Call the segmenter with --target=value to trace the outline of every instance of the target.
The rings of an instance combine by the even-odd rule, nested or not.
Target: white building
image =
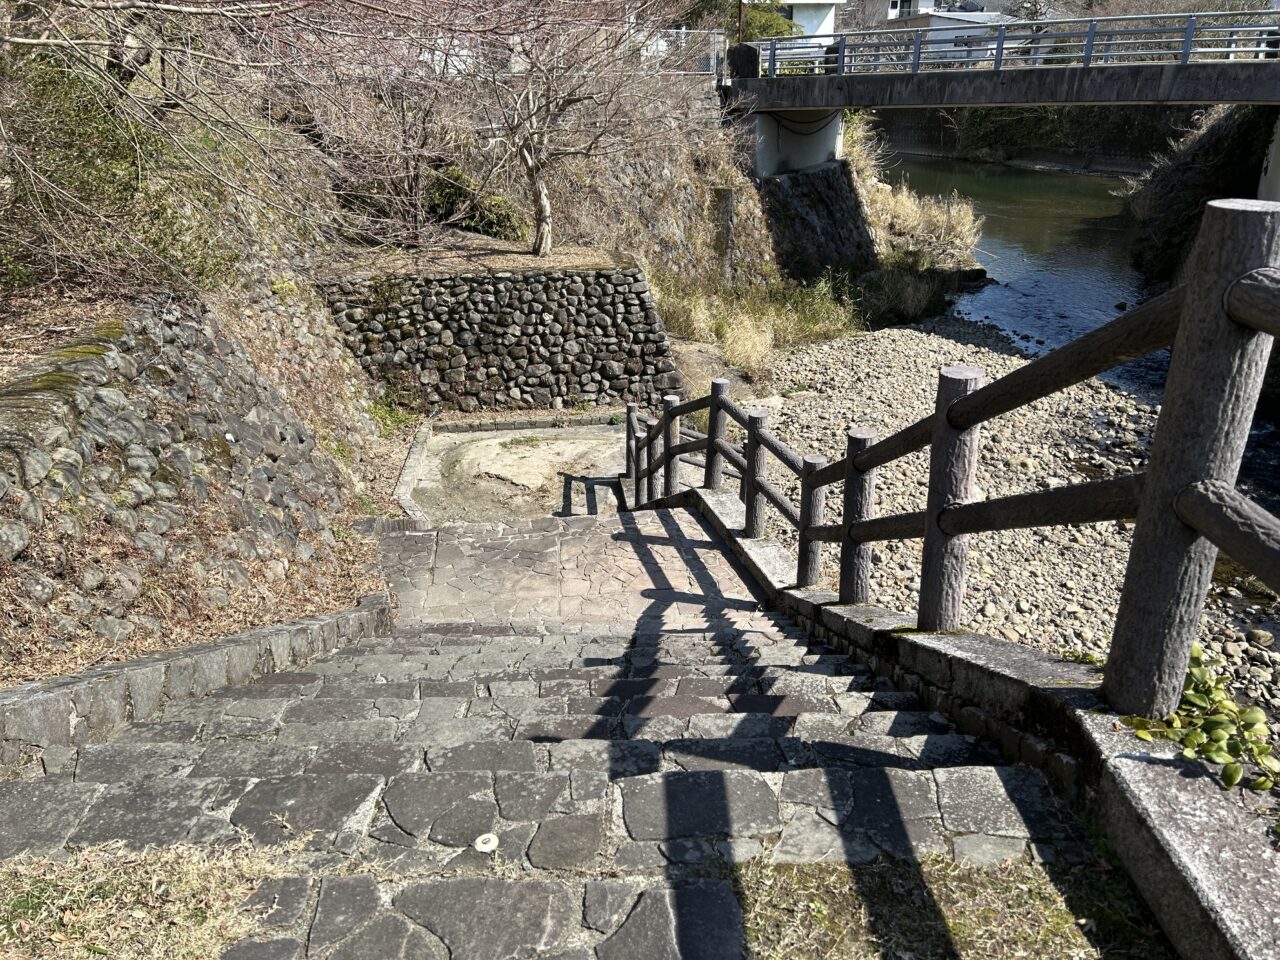
[[[943,10],[933,6],[931,0],[889,0],[891,8],[892,29],[914,29],[927,30],[928,44],[925,53],[926,59],[937,60],[979,58],[994,58],[997,25],[1015,19],[1005,14],[979,11],[975,12]],[[908,4],[915,2],[930,3],[931,9],[915,13],[894,13],[891,6],[895,3]]]
[[[781,12],[799,26],[801,34],[808,36],[836,33],[836,10],[845,4],[845,0],[792,0],[794,1],[781,7]]]

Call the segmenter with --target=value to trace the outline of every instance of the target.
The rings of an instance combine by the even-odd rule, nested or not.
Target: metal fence
[[[702,30],[665,30],[657,33],[649,42],[646,48],[646,55],[659,62],[663,73],[686,75],[716,75],[721,71],[725,52],[725,38],[722,31]]]
[[[844,34],[773,38],[752,43],[760,52],[760,75],[767,77],[822,74],[838,75],[978,68],[995,70],[1052,66],[1097,66],[1138,63],[1187,63],[1280,58],[1280,11],[1257,11],[994,22],[977,21],[921,28],[893,28]]]

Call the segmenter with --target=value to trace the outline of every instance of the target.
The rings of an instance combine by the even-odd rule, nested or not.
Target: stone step
[[[262,917],[266,931],[224,955],[227,960],[272,957],[330,960],[380,960],[384,958],[480,958],[553,956],[567,960],[625,960],[685,957],[695,960],[738,960],[744,948],[741,911],[729,880],[706,879],[674,882],[660,878],[577,880],[545,875],[521,879],[474,876],[435,878],[408,883],[380,881],[372,874],[345,877],[284,877],[265,881],[245,906]]]
[[[483,717],[446,720],[397,734],[393,727],[382,728],[386,739],[353,739],[369,730],[359,722],[285,725],[277,736],[258,739],[200,739],[184,724],[157,724],[145,732],[146,739],[124,738],[109,744],[84,746],[66,760],[65,773],[84,783],[111,783],[160,778],[263,777],[357,773],[386,777],[410,771],[597,770],[613,778],[663,770],[744,768],[771,771],[818,766],[926,768],[1001,762],[993,745],[944,729],[930,716],[918,726],[867,724],[886,715],[872,713],[860,718],[836,714],[808,713],[790,717],[761,714],[704,714],[687,717],[541,717],[518,721]],[[166,740],[164,727],[177,727]],[[938,731],[918,732],[937,723]]]

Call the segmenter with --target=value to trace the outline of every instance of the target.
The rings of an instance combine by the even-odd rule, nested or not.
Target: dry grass
[[[418,275],[489,271],[592,269],[608,269],[618,264],[616,258],[598,249],[570,244],[557,244],[548,257],[537,257],[529,253],[527,242],[499,239],[458,230],[442,229],[440,237],[428,247],[414,249],[354,247],[334,248],[328,252],[324,273],[346,280],[395,273]]]
[[[920,864],[890,860],[852,869],[843,865],[787,866],[752,860],[737,876],[750,956],[753,960],[998,960],[1053,958],[1057,960],[1093,960],[1104,956],[1113,960],[1173,960],[1173,954],[1122,875],[1097,864],[1049,875],[1042,866],[1021,861],[985,869],[953,862],[949,857],[930,857]]]
[[[101,289],[46,287],[5,294],[0,300],[0,382],[5,381],[35,356],[81,337],[91,335],[104,325],[123,325],[130,307],[124,298],[105,294]]]
[[[129,618],[152,617],[158,629],[137,629],[124,641],[114,642],[94,632],[86,618],[69,605],[63,588],[49,606],[34,605],[22,589],[23,569],[11,564],[0,571],[0,687],[71,673],[90,665],[130,660],[153,652],[181,647],[264,625],[352,607],[364,595],[386,588],[376,565],[376,542],[349,529],[357,514],[337,518],[333,526],[341,538],[326,556],[322,551],[309,564],[293,563],[283,570],[264,561],[243,561],[251,585],[239,590],[228,582],[204,580],[199,565],[205,558],[197,543],[214,543],[234,533],[230,519],[206,505],[200,510],[187,509],[189,526],[165,535],[173,557],[160,566],[139,550],[127,533],[100,518],[76,517],[86,532],[80,540],[58,532],[57,515],[63,508],[49,511],[49,522],[33,534],[26,556],[35,568],[61,582],[60,587],[78,588],[81,573],[92,564],[109,575],[126,562],[143,574],[143,590],[126,612]],[[220,585],[230,597],[226,605],[213,605],[201,589]],[[61,617],[74,626],[58,629]]]
[[[909,260],[915,269],[958,269],[977,266],[974,253],[981,238],[982,218],[976,215],[971,202],[954,193],[945,198],[917,194],[903,183],[895,187],[883,182],[885,148],[864,117],[854,114],[847,118],[843,148],[862,187],[869,220],[876,235],[877,252],[883,262],[892,267],[896,261]]]
[[[101,955],[121,960],[207,960],[219,956],[224,947],[253,932],[253,917],[238,908],[261,881],[281,871],[266,855],[243,849],[211,851],[188,845],[134,852],[115,845],[77,852],[65,860],[21,859],[0,863],[0,958],[43,960]]]
[[[687,277],[671,275],[651,278],[666,327],[675,335],[718,346],[727,364],[754,380],[767,380],[776,352],[892,322],[911,322],[942,311],[947,272],[977,266],[974,253],[981,236],[982,222],[969,202],[957,196],[939,198],[920,196],[905,186],[893,187],[881,182],[882,149],[867,123],[854,115],[846,125],[845,153],[854,168],[876,244],[879,268],[864,277],[830,275],[808,285],[775,282],[743,289],[690,284]]]
[[[837,294],[831,282],[825,279],[806,286],[778,284],[768,287],[737,290],[691,289],[675,278],[659,278],[654,284],[665,325],[675,335],[718,345],[726,362],[753,380],[767,380],[775,351],[842,336],[863,328],[852,305]]]

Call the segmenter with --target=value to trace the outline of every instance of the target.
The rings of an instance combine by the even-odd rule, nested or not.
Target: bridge
[[[840,114],[847,109],[1158,104],[1280,103],[1280,10],[1025,21],[995,19],[994,15],[960,14],[946,26],[888,29],[818,36],[769,38],[731,51],[731,103],[756,117],[759,144],[756,157],[757,175],[782,173],[835,158],[840,140]]]

